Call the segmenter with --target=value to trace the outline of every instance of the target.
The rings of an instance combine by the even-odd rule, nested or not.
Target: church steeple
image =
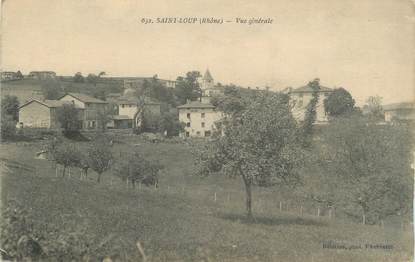
[[[209,70],[210,69],[207,69],[202,79],[202,84],[201,88],[203,89],[207,89],[215,87],[214,86],[214,80]]]

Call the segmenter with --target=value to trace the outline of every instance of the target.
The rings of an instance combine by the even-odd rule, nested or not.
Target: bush
[[[12,139],[15,137],[16,133],[16,122],[13,120],[7,117],[2,117],[1,122],[1,136],[2,140],[7,140]]]

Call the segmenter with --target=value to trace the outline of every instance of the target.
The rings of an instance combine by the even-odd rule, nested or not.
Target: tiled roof
[[[216,108],[211,104],[207,103],[203,103],[199,101],[192,101],[190,102],[185,104],[177,107],[178,109],[193,108]]]
[[[81,101],[81,102],[88,103],[96,103],[107,104],[108,102],[92,97],[85,94],[79,93],[68,93],[65,95],[69,95]]]
[[[21,108],[33,102],[36,102],[41,104],[47,107],[52,108],[62,107],[65,104],[69,104],[67,105],[73,104],[69,101],[51,100],[41,100],[33,99],[31,100],[19,107],[20,108]],[[78,108],[76,105],[74,106],[77,108]]]

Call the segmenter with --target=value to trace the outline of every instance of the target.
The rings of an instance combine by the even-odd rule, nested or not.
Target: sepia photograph
[[[1,133],[0,152],[0,261],[113,262],[203,262],[355,262],[414,262],[415,88],[415,0],[409,0],[144,0],[1,0],[0,55]]]

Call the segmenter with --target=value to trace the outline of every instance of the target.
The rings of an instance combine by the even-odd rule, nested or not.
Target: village
[[[25,95],[19,94],[20,87],[17,82],[28,80],[47,83],[51,81],[58,85],[61,78],[51,71],[34,71],[25,76],[18,72],[2,72],[2,83],[12,82],[14,84],[2,93],[2,97],[15,95],[19,103],[18,121],[16,125],[17,129],[32,128],[57,129],[61,127],[57,115],[58,109],[66,105],[72,105],[76,110],[80,129],[85,130],[108,129],[140,129],[144,123],[145,116],[158,118],[166,109],[166,104],[149,95],[151,86],[144,86],[150,82],[155,81],[164,89],[175,90],[176,81],[147,77],[134,77],[99,79],[101,82],[118,80],[120,87],[120,93],[110,93],[99,96],[81,92],[67,92],[61,91],[61,95],[53,99],[46,99],[45,94],[35,88],[27,90]],[[194,85],[193,92],[200,92],[195,96],[187,97],[184,104],[179,104],[175,108],[169,105],[167,111],[171,112],[184,128],[176,133],[183,138],[194,137],[209,137],[215,132],[216,124],[224,118],[224,113],[215,106],[212,101],[224,96],[226,86],[216,83],[208,69],[204,74],[199,74]],[[415,105],[409,101],[395,104],[381,105],[383,117],[379,118],[379,122],[390,123],[397,121],[413,122],[415,118]],[[284,88],[281,92],[289,94],[292,106],[292,113],[298,121],[303,121],[307,107],[312,99],[313,91],[310,85],[296,88]],[[318,91],[320,95],[316,107],[316,124],[324,124],[328,122],[327,113],[324,107],[324,101],[334,89],[322,86]],[[162,130],[166,136],[167,130]],[[151,130],[156,132],[160,130]]]
[[[259,255],[261,260],[282,259],[271,251],[282,242],[307,244],[295,236],[326,228],[336,235],[344,234],[336,228],[349,228],[348,242],[359,232],[366,234],[366,246],[387,246],[393,257],[401,256],[394,246],[407,247],[406,232],[412,229],[410,199],[414,156],[410,129],[415,119],[415,105],[410,102],[384,105],[378,96],[369,97],[360,108],[346,88],[326,87],[317,77],[301,87],[273,90],[268,87],[245,87],[217,82],[208,68],[203,74],[192,70],[172,81],[154,77],[107,77],[105,72],[84,76],[79,72],[71,76],[60,76],[51,71],[34,71],[24,76],[21,72],[2,72],[2,148],[0,156],[6,204],[13,208],[19,206],[18,217],[9,208],[5,212],[6,219],[17,219],[15,225],[3,227],[4,242],[1,247],[3,258],[22,257],[86,260],[86,256],[105,256],[106,261],[116,261],[121,249],[127,252],[119,261],[153,258],[212,259],[247,257],[251,260]],[[325,256],[326,249],[349,244],[327,242],[323,233],[317,242],[300,253],[300,260],[306,259],[312,250],[314,257]],[[283,228],[290,236],[288,240],[277,234],[271,239],[249,241],[248,235]],[[87,235],[72,225],[58,229],[52,227],[60,225],[54,217],[69,216],[68,221],[83,221]],[[112,236],[107,246],[87,251],[82,246],[89,242],[92,247],[110,234],[124,240],[119,244]],[[394,229],[399,236],[393,244],[385,245],[380,232]],[[374,251],[373,261],[382,260],[385,250]],[[170,245],[176,239],[184,243],[197,242],[191,246]],[[90,218],[84,218],[79,208],[91,210]],[[52,228],[34,231],[41,223],[48,223]],[[199,229],[211,240],[200,243]],[[207,243],[218,237],[222,239],[217,247]],[[345,259],[361,259],[361,254],[351,253]],[[51,234],[53,230],[61,232],[61,241]],[[288,261],[293,256],[289,252],[281,258]],[[320,243],[326,243],[321,251],[315,252]],[[132,234],[126,233],[131,225],[135,226]],[[241,181],[234,177],[241,177],[245,191],[240,188]],[[36,206],[39,212],[26,212]],[[211,230],[219,225],[221,233]],[[251,251],[262,245],[263,251]],[[123,219],[118,218],[117,212],[123,212]],[[59,196],[54,201],[49,195]],[[78,212],[70,211],[76,205]],[[221,249],[230,243],[231,248]]]

